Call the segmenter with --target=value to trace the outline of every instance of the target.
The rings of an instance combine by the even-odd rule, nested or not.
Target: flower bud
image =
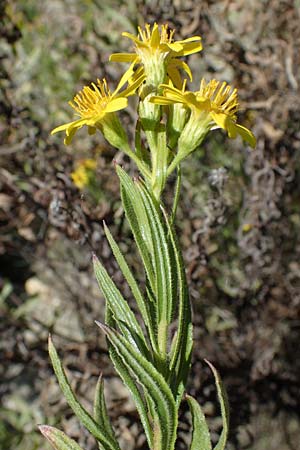
[[[210,117],[204,112],[197,114],[192,112],[190,117],[185,126],[179,138],[178,143],[178,158],[180,155],[180,159],[184,158],[195,150],[200,145],[211,128],[212,121]]]
[[[189,111],[186,107],[179,103],[169,106],[169,112],[168,116],[167,125],[168,135],[170,136],[169,141],[169,147],[173,149],[176,145],[180,135],[183,130],[189,115]]]
[[[161,108],[160,106],[150,102],[150,98],[155,94],[151,94],[147,95],[147,97],[139,103],[139,116],[144,130],[154,130],[157,124],[160,122],[161,118]]]
[[[103,134],[106,140],[114,147],[124,151],[126,149],[129,147],[128,138],[122,125],[119,119],[115,113],[107,114],[97,126]]]

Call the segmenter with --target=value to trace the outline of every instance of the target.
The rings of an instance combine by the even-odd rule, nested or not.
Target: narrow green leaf
[[[107,338],[110,358],[117,372],[122,380],[129,390],[135,403],[138,412],[145,432],[149,447],[152,448],[153,439],[153,435],[149,419],[148,410],[143,397],[137,387],[135,379],[131,375],[128,369],[121,359]],[[116,323],[113,317],[112,313],[109,308],[106,308],[105,317],[105,323],[111,327],[115,327]]]
[[[94,418],[99,427],[105,431],[110,436],[113,441],[115,441],[116,447],[118,446],[117,440],[108,415],[105,401],[104,392],[104,384],[102,379],[102,375],[100,375],[97,383],[94,401]]]
[[[159,435],[160,443],[159,448],[173,450],[176,438],[177,420],[177,408],[171,390],[163,377],[148,360],[138,353],[124,337],[111,328],[96,322],[105,333],[114,348],[124,363],[134,376],[139,384],[144,388],[146,394],[151,400],[157,415],[156,426],[160,428],[154,431],[156,432],[160,431],[158,435],[154,436],[154,440]]]
[[[152,241],[151,236],[150,225],[143,205],[138,191],[132,179],[121,167],[117,165],[116,170],[120,180],[122,188],[125,188],[126,192],[128,196],[132,202],[131,207],[134,211],[134,215],[139,225],[139,229],[142,237],[150,254],[152,253]]]
[[[112,235],[106,225],[104,223],[104,230],[107,238],[109,242],[111,248],[121,270],[123,275],[127,282],[135,299],[144,321],[149,333],[152,345],[155,350],[156,344],[155,339],[153,334],[154,332],[153,318],[152,318],[148,303],[145,300],[133,275],[124,257]]]
[[[190,450],[211,450],[212,447],[209,430],[207,425],[203,411],[198,403],[193,397],[186,395],[187,400],[191,411],[192,417],[192,438],[191,443]]]
[[[169,222],[165,211],[163,210],[168,228],[170,241],[173,247],[173,253],[175,261],[177,274],[177,281],[179,302],[178,313],[178,329],[172,344],[171,355],[170,373],[172,378],[171,381],[172,390],[177,398],[177,403],[180,403],[185,387],[190,367],[193,342],[193,333],[191,315],[191,310],[187,283],[184,265],[182,256],[173,227]]]
[[[153,243],[153,256],[152,254],[155,277],[155,292],[154,292],[156,311],[157,325],[157,338],[160,356],[162,361],[159,370],[167,376],[168,369],[166,364],[166,360],[168,340],[168,328],[172,320],[176,299],[174,285],[174,271],[171,262],[171,258],[169,252],[169,243],[167,237],[167,231],[163,222],[158,203],[143,184],[139,182],[138,186],[140,190],[149,220],[150,224]]]
[[[213,365],[209,361],[205,360],[205,361],[209,366],[213,373],[215,380],[217,391],[218,399],[220,403],[221,413],[223,424],[223,429],[218,442],[214,449],[215,450],[224,450],[226,445],[228,436],[229,428],[229,407],[228,403],[227,394],[224,387],[219,374]]]
[[[146,273],[152,290],[154,290],[154,275],[151,256],[153,253],[152,240],[150,226],[146,212],[141,197],[140,193],[136,186],[131,179],[121,167],[115,166],[121,183],[121,190],[122,202],[125,212],[128,221],[145,268]]]
[[[110,352],[110,357],[117,372],[124,383],[130,392],[135,404],[140,417],[141,422],[146,436],[149,447],[152,448],[153,442],[153,434],[151,426],[149,419],[148,410],[147,406],[136,384],[135,380],[132,376],[129,370],[113,347],[111,345]]]
[[[154,266],[156,282],[156,289],[158,322],[165,321],[168,325],[171,321],[175,305],[174,286],[174,271],[171,263],[170,250],[168,239],[168,234],[158,204],[143,184],[139,183],[138,185],[140,189],[147,214],[150,224],[152,240],[153,240],[153,250]]]
[[[134,314],[116,286],[101,263],[95,255],[93,255],[94,272],[100,288],[119,327],[122,332],[130,341],[134,347],[138,347],[141,352],[149,357],[149,353],[143,332]]]
[[[102,445],[105,450],[120,450],[118,445],[113,441],[110,435],[105,432],[105,430],[101,430],[100,428],[93,418],[85,409],[79,402],[75,396],[66,376],[62,365],[52,341],[49,335],[49,353],[53,367],[55,373],[59,383],[61,389],[68,403],[77,417],[80,421],[88,430]]]
[[[50,443],[54,449],[59,450],[82,450],[80,446],[72,439],[68,437],[65,433],[57,429],[57,428],[46,425],[41,425],[40,424],[39,429],[41,432],[46,438]]]

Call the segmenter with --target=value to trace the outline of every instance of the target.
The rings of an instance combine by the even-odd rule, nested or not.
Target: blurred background
[[[82,86],[106,76],[115,87],[124,67],[108,61],[110,53],[129,50],[130,42],[121,36],[122,30],[136,34],[136,27],[147,22],[168,23],[177,30],[176,38],[202,35],[204,51],[189,58],[196,88],[201,77],[225,80],[239,89],[241,103],[240,122],[253,130],[257,138],[257,148],[251,152],[240,140],[230,141],[219,131],[209,134],[201,152],[194,153],[183,165],[184,181],[177,221],[189,280],[195,327],[195,349],[188,391],[200,401],[207,415],[215,441],[220,431],[219,411],[212,376],[202,359],[207,358],[218,368],[227,387],[231,409],[231,432],[228,450],[299,450],[300,414],[299,340],[300,320],[300,71],[300,0],[141,1],[135,0],[55,0],[48,2],[33,0],[0,0],[0,188],[0,328],[1,332],[0,355],[0,448],[4,450],[46,450],[50,448],[37,431],[37,424],[48,423],[63,429],[86,450],[96,450],[95,443],[78,423],[60,393],[47,355],[47,335],[51,333],[79,397],[87,407],[91,407],[95,385],[100,371],[105,377],[109,410],[123,448],[128,450],[147,449],[134,406],[110,364],[105,341],[93,320],[103,320],[104,303],[92,272],[91,253],[96,252],[128,298],[129,294],[103,236],[102,221],[106,221],[137,274],[140,266],[120,204],[118,183],[112,162],[115,157],[133,175],[136,170],[122,154],[117,154],[98,134],[90,138],[85,130],[79,132],[70,147],[63,146],[63,135],[48,136],[51,128],[74,119],[73,112],[67,103]],[[189,415],[183,404],[177,449],[186,449],[188,445]],[[136,110],[133,104],[121,117],[132,137]],[[171,179],[165,201],[174,188]]]

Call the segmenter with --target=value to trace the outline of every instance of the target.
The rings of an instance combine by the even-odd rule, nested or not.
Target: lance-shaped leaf
[[[94,418],[99,427],[107,433],[115,443],[117,447],[118,445],[117,440],[108,415],[105,401],[104,392],[104,385],[102,375],[100,375],[97,383],[94,401]]]
[[[119,447],[109,434],[102,430],[93,418],[85,409],[76,398],[68,380],[62,365],[52,341],[49,335],[49,353],[53,367],[55,373],[59,383],[61,389],[69,405],[73,411],[80,421],[88,430],[102,445],[104,450],[120,450]]]
[[[40,424],[39,429],[41,432],[46,438],[50,443],[54,449],[59,450],[82,450],[80,446],[72,439],[67,436],[66,434],[54,427],[53,427],[46,425],[41,425]]]
[[[218,399],[220,403],[221,413],[223,424],[223,428],[218,442],[214,448],[214,450],[224,450],[227,442],[229,427],[229,408],[227,396],[226,392],[218,372],[215,368],[209,361],[205,360],[205,361],[209,366],[213,373],[215,380],[217,391]]]
[[[175,274],[171,263],[170,248],[168,240],[168,233],[166,228],[156,200],[152,196],[144,185],[140,182],[138,186],[140,190],[150,224],[151,233],[153,244],[153,254],[155,277],[156,282],[155,291],[157,303],[157,317],[158,323],[163,322],[170,324],[175,306],[174,283]]]
[[[118,354],[114,349],[113,346],[110,346],[109,354],[115,368],[118,374],[130,392],[137,409],[148,443],[150,449],[153,445],[153,433],[150,422],[149,417],[149,413],[147,405],[142,395],[137,386],[135,378],[131,374],[128,368],[124,363]]]
[[[108,345],[110,358],[117,372],[122,380],[129,390],[135,403],[138,412],[145,432],[149,447],[152,448],[153,440],[153,435],[149,418],[148,410],[147,405],[137,386],[135,378],[131,374],[127,367],[122,360],[108,340]],[[112,313],[109,308],[106,308],[105,317],[105,323],[111,327],[115,327],[116,323],[113,317]]]
[[[156,344],[154,334],[155,327],[154,326],[152,316],[149,307],[149,303],[146,302],[134,277],[120,249],[106,225],[104,223],[104,230],[109,243],[118,264],[121,270],[123,275],[127,282],[135,299],[148,331],[150,338],[152,346],[155,350]]]
[[[121,190],[122,202],[125,212],[128,221],[137,246],[152,290],[154,291],[155,285],[152,261],[153,247],[150,225],[140,193],[137,187],[126,173],[119,165],[115,167],[121,183]]]
[[[177,420],[177,408],[171,391],[164,378],[147,359],[137,352],[125,338],[114,330],[100,323],[96,322],[101,329],[105,332],[111,344],[120,357],[123,362],[135,377],[137,381],[144,389],[145,393],[151,401],[157,416],[155,419],[155,431],[154,440],[159,439],[158,448],[163,449],[173,450],[176,438]]]
[[[192,417],[192,437],[191,441],[190,450],[211,450],[212,447],[209,430],[206,422],[204,414],[199,404],[193,397],[186,395],[187,400],[191,411]]]
[[[178,328],[172,344],[171,353],[171,362],[170,366],[171,384],[173,392],[177,399],[177,403],[180,403],[187,379],[190,367],[193,342],[193,335],[190,304],[186,277],[184,265],[181,252],[172,226],[169,222],[166,213],[165,214],[166,224],[167,222],[170,241],[173,247],[173,251],[177,272],[177,280],[179,301],[178,314]]]
[[[138,348],[145,355],[150,356],[143,332],[134,314],[116,286],[101,263],[95,255],[93,255],[93,262],[95,274],[97,280],[100,288],[119,327],[122,332],[130,341],[132,345]]]

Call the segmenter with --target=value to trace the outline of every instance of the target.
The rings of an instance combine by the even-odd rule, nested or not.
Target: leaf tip
[[[98,258],[94,252],[92,254],[92,261],[94,268],[95,271],[100,264],[100,262]]]
[[[110,327],[109,327],[106,325],[96,320],[95,321],[96,324],[107,336],[111,330]]]
[[[48,425],[38,425],[38,428],[41,433],[47,438],[49,438],[49,434],[50,435],[52,431],[52,427]]]
[[[212,362],[211,364],[210,361],[208,359],[204,358],[205,363],[209,365],[210,366],[212,366]]]
[[[99,328],[104,329],[105,325],[102,323],[96,320],[95,319],[95,323]]]
[[[49,333],[48,338],[48,348],[53,347],[53,342],[51,333]]]
[[[98,383],[103,384],[103,375],[101,371],[98,378]]]
[[[205,362],[210,368],[213,373],[216,373],[216,369],[214,365],[209,361],[206,359],[204,359]]]

